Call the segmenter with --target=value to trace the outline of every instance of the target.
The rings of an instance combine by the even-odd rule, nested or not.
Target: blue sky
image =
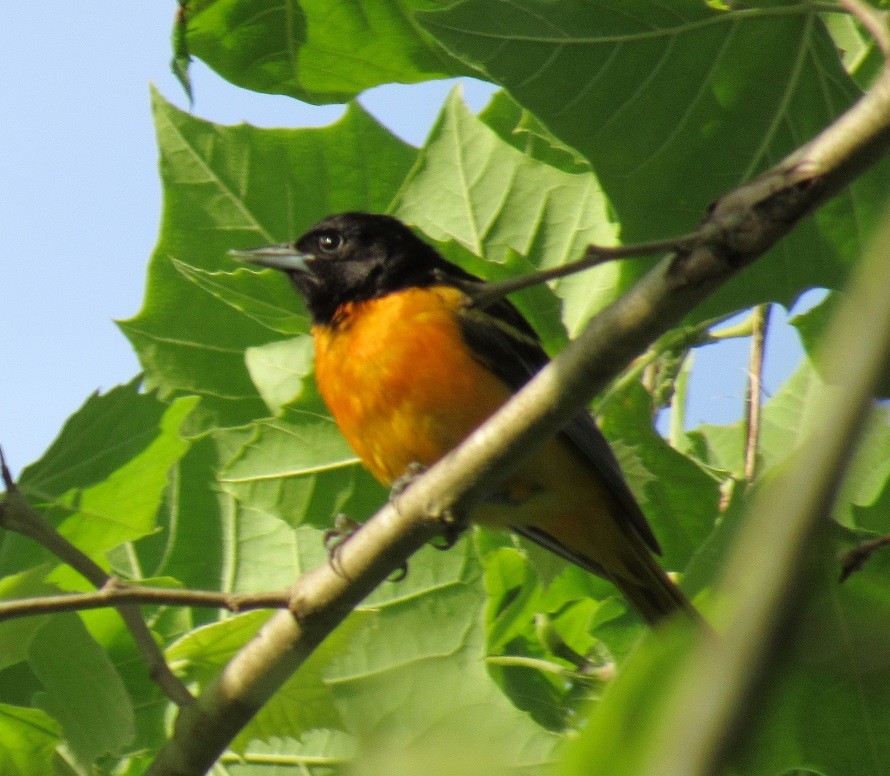
[[[185,109],[188,101],[169,70],[171,30],[176,2],[8,2],[0,3],[0,93],[4,105],[0,130],[0,179],[4,184],[0,205],[2,288],[0,318],[0,442],[14,473],[41,455],[67,419],[95,389],[106,390],[140,371],[134,353],[112,321],[133,316],[141,306],[146,266],[157,236],[161,199],[154,132],[149,109],[149,84],[154,82],[167,99]],[[230,85],[196,61],[193,73],[197,116],[226,124],[245,121],[262,126],[310,126],[327,124],[342,115],[342,106],[308,106],[285,97],[253,94]],[[743,394],[747,343],[740,342],[698,353],[699,375],[690,398],[689,422],[727,422],[738,417]],[[451,84],[439,82],[425,85],[380,87],[362,96],[363,105],[404,139],[420,145]],[[766,385],[775,391],[798,358],[794,333],[784,330],[769,345]],[[464,84],[464,95],[473,110],[483,107],[492,88],[469,81]]]

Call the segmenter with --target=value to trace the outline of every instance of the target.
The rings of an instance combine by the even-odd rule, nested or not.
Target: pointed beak
[[[286,272],[311,273],[311,268],[306,262],[314,258],[312,254],[299,252],[292,244],[280,244],[249,250],[229,250],[228,255],[237,261],[280,270]]]

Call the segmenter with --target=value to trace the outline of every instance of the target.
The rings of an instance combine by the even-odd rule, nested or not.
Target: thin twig
[[[882,11],[861,0],[838,0],[839,5],[857,20],[873,38],[883,54],[885,58],[890,58],[890,13]]]
[[[745,428],[746,432],[744,474],[747,481],[753,480],[757,465],[760,432],[763,369],[766,337],[771,309],[770,305],[762,304],[754,308],[752,315],[752,338],[749,362],[746,396]]]
[[[869,559],[877,550],[890,545],[890,534],[885,535],[869,540],[864,541],[855,547],[841,554],[840,558],[842,569],[839,579],[842,583],[853,573],[861,570]]]
[[[6,464],[0,448],[0,475],[6,488],[6,498],[0,505],[0,526],[28,537],[39,543],[83,576],[99,590],[109,583],[111,577],[87,555],[73,545],[37,512],[28,503],[15,483]],[[132,635],[135,643],[148,667],[149,675],[171,700],[179,706],[186,706],[194,701],[194,697],[168,666],[160,649],[136,605],[128,604],[116,607]]]
[[[538,271],[502,281],[479,283],[472,282],[462,283],[461,287],[472,299],[473,307],[485,308],[507,295],[526,288],[583,271],[617,259],[691,250],[706,239],[715,237],[713,231],[702,230],[674,238],[619,246],[603,246],[590,244],[581,259],[560,266]],[[448,282],[454,284],[454,279],[449,277]]]
[[[0,603],[0,621],[16,618],[68,611],[77,611],[118,606],[122,604],[141,604],[204,607],[225,609],[234,613],[257,609],[288,608],[291,596],[289,590],[246,594],[223,593],[210,591],[142,586],[111,578],[101,589],[91,593],[65,594],[14,600]]]

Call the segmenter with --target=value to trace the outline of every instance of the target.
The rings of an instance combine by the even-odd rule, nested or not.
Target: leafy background
[[[850,23],[833,18],[831,31],[803,5],[773,2],[732,14],[686,0],[667,6],[638,0],[621,6],[532,2],[407,3],[361,7],[317,1],[276,6],[257,0],[206,0],[190,5],[185,41],[190,52],[236,85],[314,102],[345,101],[378,84],[467,75],[504,87],[477,116],[453,90],[420,150],[391,134],[357,102],[327,128],[273,130],[212,124],[151,95],[165,201],[141,312],[120,323],[145,372],[142,379],[89,398],[40,460],[22,471],[19,485],[35,506],[96,561],[126,577],[238,592],[274,588],[325,560],[321,535],[337,511],[362,520],[386,499],[346,447],[313,391],[306,316],[281,277],[234,267],[225,250],[290,239],[326,213],[349,208],[392,212],[419,229],[454,259],[488,278],[566,262],[591,241],[636,240],[688,231],[717,194],[772,164],[848,106],[873,72],[873,57]],[[406,581],[385,584],[351,616],[235,741],[219,768],[237,774],[266,773],[275,761],[314,772],[633,773],[637,755],[629,728],[645,731],[684,645],[650,637],[605,583],[517,544],[507,535],[478,532],[446,554],[427,548],[414,559]],[[98,612],[0,622],[0,773],[141,773],[166,736],[171,709],[148,679],[116,613]],[[814,576],[798,639],[785,650],[758,712],[759,724],[734,755],[737,773],[782,773],[794,768],[829,774],[870,774],[890,770],[887,559],[879,556],[841,587],[833,560]],[[603,424],[666,551],[665,561],[704,602],[749,498],[742,475],[741,425],[706,425],[662,439],[652,427],[652,396],[631,380],[602,400]],[[759,301],[789,304],[811,287],[842,288],[882,208],[887,164],[869,173],[689,317],[688,325],[719,321]],[[260,625],[264,615],[149,609],[150,624],[175,669],[199,690]],[[647,262],[630,260],[522,294],[517,300],[553,351],[645,270]],[[838,548],[858,533],[888,533],[889,434],[886,407],[875,408],[836,511]],[[791,456],[820,375],[813,356],[825,310],[818,308],[799,321],[806,353],[793,375],[765,404],[761,468],[766,474]],[[23,538],[0,535],[0,593],[10,598],[83,588],[83,581]]]

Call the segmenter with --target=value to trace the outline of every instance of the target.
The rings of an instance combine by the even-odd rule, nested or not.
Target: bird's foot
[[[441,517],[444,528],[441,535],[437,537],[438,541],[431,541],[430,543],[433,548],[442,551],[446,551],[451,549],[455,545],[464,529],[466,527],[465,523],[454,519],[453,515],[449,513]]]
[[[397,499],[408,489],[413,482],[427,470],[427,467],[417,462],[410,462],[404,473],[393,482],[390,490],[389,501],[394,504]]]
[[[334,517],[334,527],[326,531],[323,536],[323,543],[328,552],[328,561],[331,567],[337,574],[345,577],[340,559],[340,554],[344,545],[355,533],[360,527],[360,523],[341,513]]]

